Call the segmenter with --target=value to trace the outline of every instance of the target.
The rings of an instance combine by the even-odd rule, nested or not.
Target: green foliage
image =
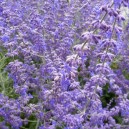
[[[126,79],[129,80],[129,73],[125,70],[123,70],[123,74]]]
[[[116,106],[115,98],[118,96],[114,94],[116,93],[110,92],[108,92],[109,86],[109,84],[106,84],[103,88],[103,96],[101,96],[101,100],[103,108],[107,107],[109,103],[111,104],[109,105],[109,109],[110,109]],[[120,113],[118,115],[113,117],[115,119],[116,123],[121,124],[122,124],[122,117]],[[110,101],[113,99],[114,100],[110,103]],[[105,121],[105,123],[108,123],[108,121]]]
[[[101,96],[101,102],[102,102],[102,105],[104,109],[106,107],[108,106],[109,103],[111,104],[109,105],[109,109],[112,108],[117,104],[115,103],[115,99],[117,97],[117,95],[115,95],[115,93],[112,92],[108,92],[108,89],[109,89],[109,84],[107,84],[103,87],[103,95]],[[111,102],[111,100],[114,100]],[[110,103],[111,102],[111,103]]]
[[[83,69],[82,69],[80,65],[78,68],[78,80],[80,83],[80,84],[82,87],[82,89],[85,84],[87,82],[84,80],[84,76],[83,76],[80,74]],[[87,69],[88,68],[90,64],[90,60],[88,58],[87,61],[85,63],[85,68]],[[86,74],[85,77],[88,78],[91,76],[88,74]]]
[[[28,129],[32,129],[35,128],[37,123],[37,119],[35,115],[31,115],[28,120],[28,123],[22,128],[24,129],[24,128]]]
[[[4,120],[3,117],[0,117],[0,122],[2,122]]]
[[[113,69],[118,69],[119,67],[118,68],[118,63],[116,62],[112,62],[111,66],[109,66]]]
[[[81,75],[78,75],[78,79],[80,83],[81,86],[83,87],[86,82],[85,81]]]
[[[9,78],[8,73],[5,68],[7,68],[5,67],[9,64],[8,63],[12,61],[12,58],[8,57],[5,56],[6,52],[7,52],[5,48],[1,47],[0,48],[0,93],[2,93],[10,98],[16,98],[18,96],[14,91],[13,87],[13,83],[12,79]]]
[[[80,83],[80,84],[82,87],[82,89],[85,83],[86,83],[84,79],[84,78],[80,73],[82,70],[81,66],[79,67],[78,68],[78,80]]]
[[[63,129],[61,127],[57,126],[56,129]]]
[[[114,118],[116,122],[116,123],[121,124],[122,124],[122,118],[120,114],[120,113],[116,116],[114,116]]]

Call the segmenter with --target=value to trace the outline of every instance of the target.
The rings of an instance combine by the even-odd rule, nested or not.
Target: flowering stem
[[[113,36],[114,31],[117,19],[115,17],[115,22],[114,20],[112,31],[111,36],[109,40],[111,41],[111,40]],[[88,105],[89,105],[91,100],[89,98],[88,101],[85,107],[84,112],[85,113],[87,109]],[[96,93],[98,85],[97,84],[94,90],[94,93]],[[102,65],[102,71],[103,71],[105,60],[105,58]],[[106,49],[106,55],[109,49],[109,44]],[[101,78],[101,74],[100,72],[99,78]],[[105,17],[105,16],[104,15],[104,17]]]
[[[107,15],[107,12],[106,12],[100,21],[101,24]],[[82,51],[88,41],[85,41],[82,47],[81,48]],[[93,34],[97,31],[97,27],[93,32]],[[75,61],[77,59],[79,55],[77,54],[76,59],[75,57]],[[111,6],[112,8],[113,4],[113,2]],[[90,28],[88,26],[88,29],[86,31]]]

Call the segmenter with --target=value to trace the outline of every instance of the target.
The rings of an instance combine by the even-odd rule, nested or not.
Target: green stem
[[[38,129],[40,121],[39,119],[38,119],[35,129]]]

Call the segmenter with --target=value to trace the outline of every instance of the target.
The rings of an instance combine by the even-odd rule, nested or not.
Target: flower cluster
[[[14,82],[7,86],[13,91],[11,97],[7,92],[7,88],[0,88],[0,129],[20,129],[24,128],[47,129],[116,129],[128,128],[129,124],[129,48],[128,40],[129,32],[129,19],[122,15],[124,9],[129,9],[129,0],[57,0],[23,0],[12,0],[8,1],[4,0],[0,0],[0,46],[4,47],[7,51],[5,55],[9,60],[1,71],[4,71],[9,74],[5,76],[9,77]],[[0,83],[0,87],[4,87],[8,84]],[[2,73],[0,77],[2,79]]]

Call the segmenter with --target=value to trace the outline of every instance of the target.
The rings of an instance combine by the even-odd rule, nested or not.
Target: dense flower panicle
[[[17,1],[13,0],[8,1],[2,0],[0,2],[0,46],[6,47],[7,52],[5,56],[11,59],[4,70],[8,72],[8,76],[13,80],[13,88],[15,95],[13,99],[4,94],[0,94],[0,129],[6,129],[11,128],[15,129],[32,127],[36,129],[88,129],[108,129],[115,128],[120,129],[129,124],[129,76],[128,71],[129,61],[129,47],[128,43],[129,21],[121,13],[121,7],[129,8],[129,0],[93,0],[47,0],[25,1],[21,0]]]

